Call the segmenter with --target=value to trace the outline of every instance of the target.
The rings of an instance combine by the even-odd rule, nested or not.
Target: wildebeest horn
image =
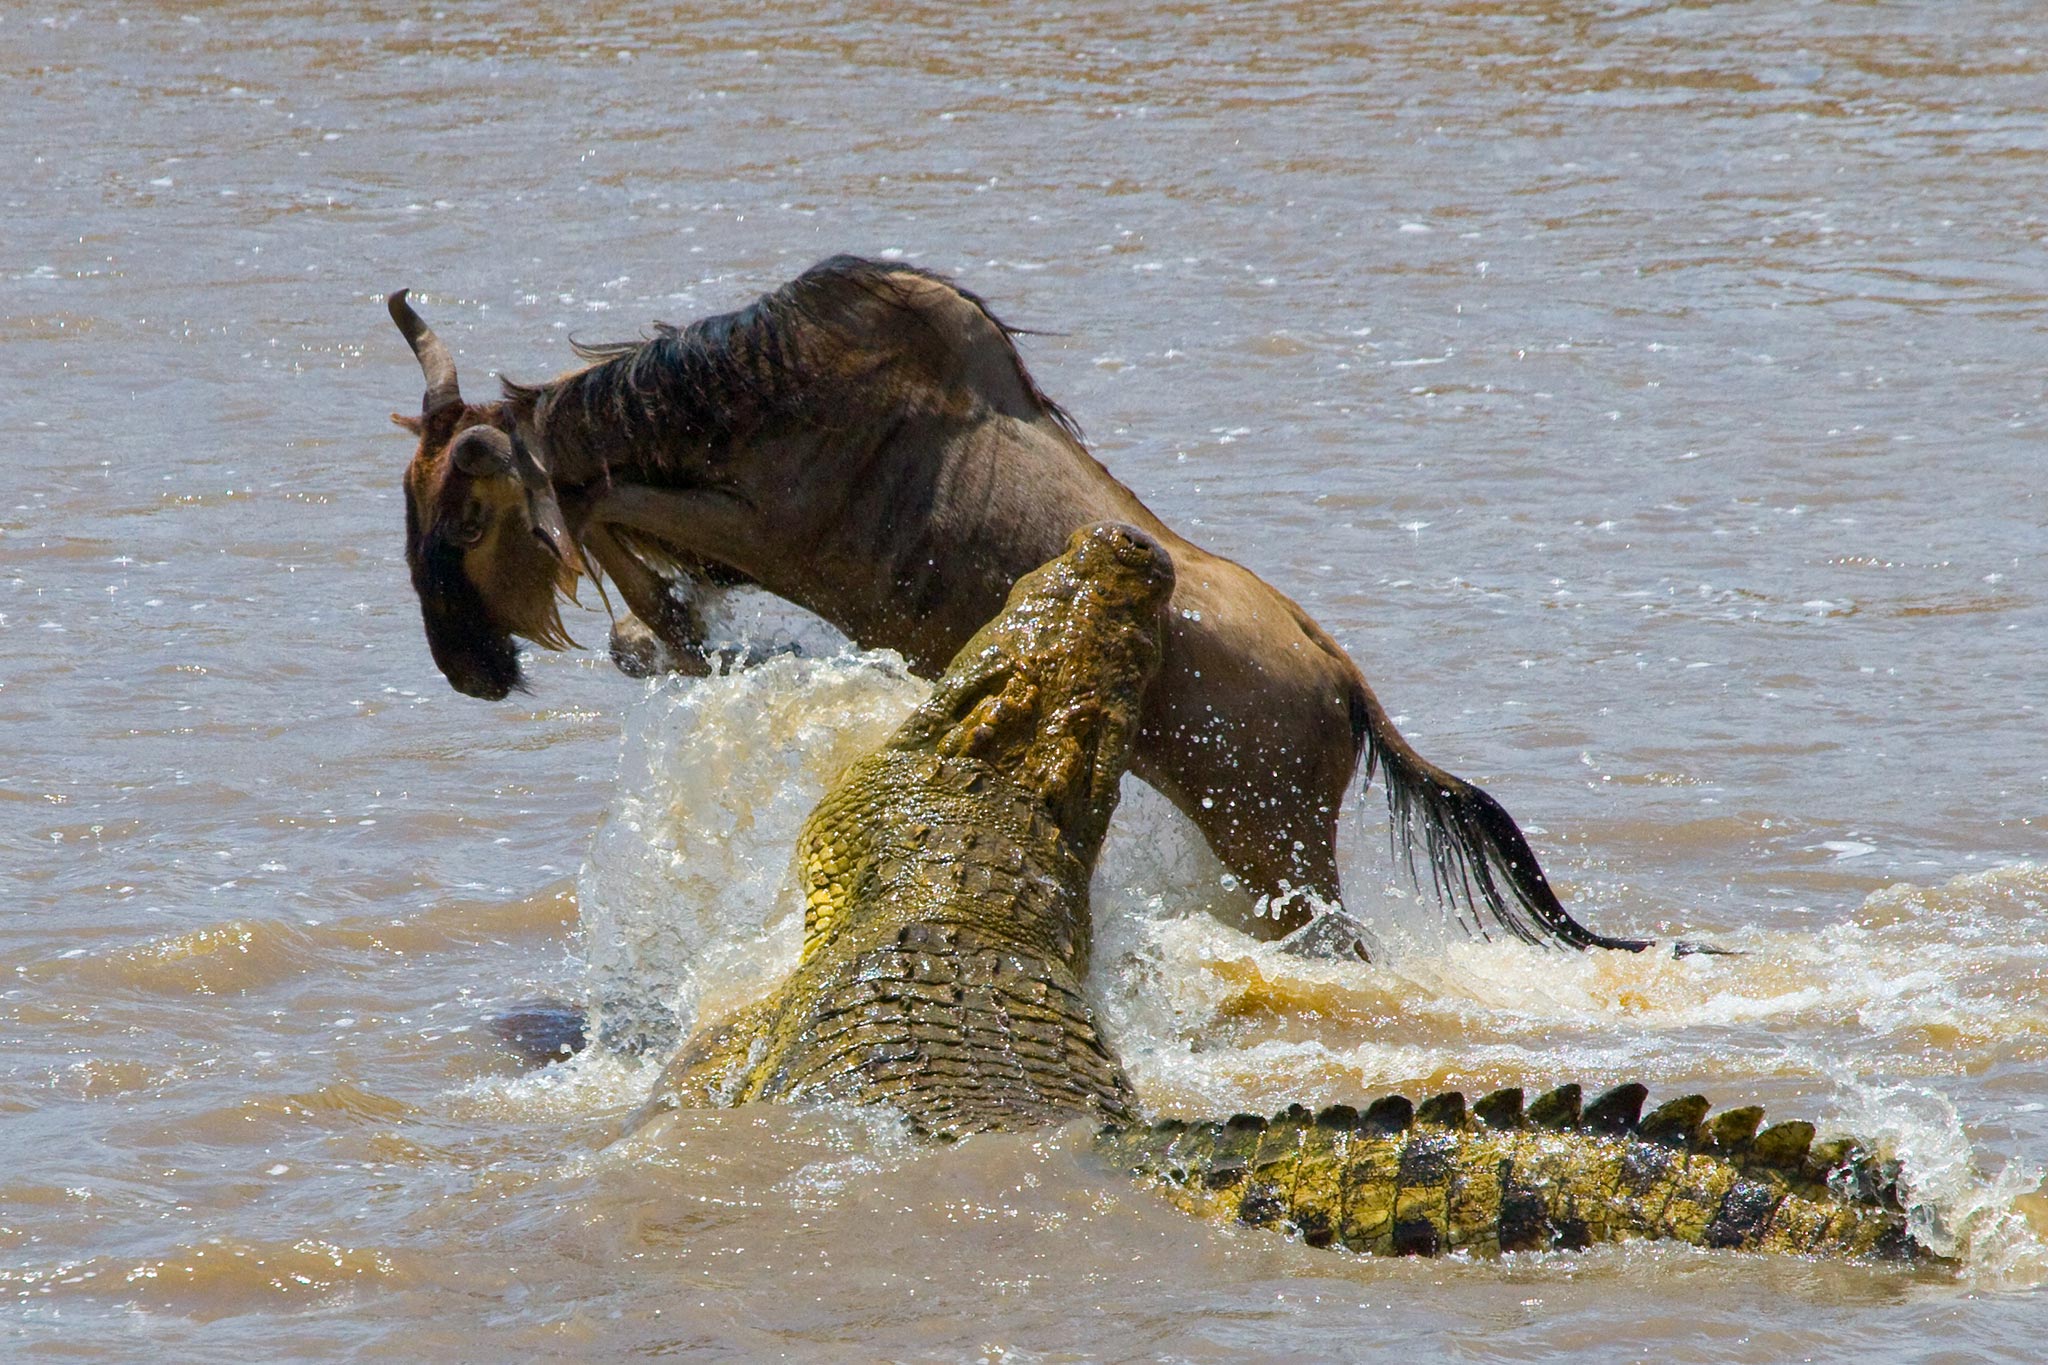
[[[390,314],[420,363],[427,382],[422,408],[423,416],[430,416],[441,408],[460,403],[456,369],[450,352],[407,301],[409,290],[401,288],[388,296],[387,305]]]

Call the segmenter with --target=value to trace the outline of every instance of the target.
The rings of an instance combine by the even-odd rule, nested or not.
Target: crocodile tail
[[[1653,941],[1602,935],[1580,924],[1560,903],[1530,846],[1508,812],[1491,795],[1424,759],[1400,734],[1376,697],[1361,681],[1350,699],[1353,730],[1365,750],[1365,784],[1368,788],[1376,770],[1383,772],[1390,817],[1390,838],[1396,863],[1404,863],[1416,886],[1423,885],[1416,859],[1418,841],[1423,849],[1434,891],[1446,905],[1472,916],[1470,927],[1484,936],[1480,907],[1494,923],[1526,942],[1643,951]]]
[[[1313,1113],[1297,1104],[1272,1117],[1105,1127],[1096,1142],[1106,1158],[1164,1189],[1180,1207],[1213,1221],[1289,1228],[1312,1246],[1338,1245],[1359,1253],[1427,1255],[1584,1247],[1597,1242],[1661,1238],[1702,1246],[1870,1260],[1935,1260],[1910,1235],[1898,1195],[1896,1165],[1878,1162],[1853,1140],[1814,1144],[1812,1124],[1790,1121],[1759,1131],[1761,1109],[1732,1109],[1708,1121],[1706,1100],[1688,1095],[1643,1115],[1644,1087],[1626,1084],[1582,1105],[1579,1086],[1568,1084],[1525,1107],[1520,1089],[1497,1091],[1468,1108],[1462,1094],[1442,1094],[1419,1105],[1396,1095],[1361,1110],[1338,1104]]]

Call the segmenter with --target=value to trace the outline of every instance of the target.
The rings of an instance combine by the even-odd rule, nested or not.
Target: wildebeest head
[[[580,556],[564,521],[546,470],[518,437],[499,404],[470,405],[460,397],[454,363],[448,350],[408,303],[402,288],[388,297],[388,309],[421,364],[427,384],[419,418],[393,414],[393,420],[420,439],[405,475],[407,559],[434,661],[453,686],[465,694],[495,701],[524,685],[513,635],[550,648],[571,647],[560,619],[556,596],[572,594]]]

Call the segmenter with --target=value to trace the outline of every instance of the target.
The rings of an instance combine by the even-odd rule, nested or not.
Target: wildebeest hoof
[[[1309,922],[1280,940],[1278,946],[1281,952],[1302,958],[1367,962],[1372,961],[1372,936],[1363,924],[1341,911],[1327,910],[1317,914]]]
[[[490,1031],[530,1066],[540,1066],[569,1057],[582,1050],[587,1044],[586,1013],[582,1007],[557,999],[545,998],[523,1003],[491,1018],[489,1024]]]
[[[610,655],[616,667],[628,676],[641,679],[653,677],[670,670],[669,652],[657,636],[643,623],[636,618],[628,618],[613,624],[609,640]]]

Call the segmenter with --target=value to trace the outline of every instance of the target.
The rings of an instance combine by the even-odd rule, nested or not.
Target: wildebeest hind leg
[[[1263,789],[1218,780],[1194,791],[1182,783],[1201,780],[1201,773],[1161,771],[1142,750],[1131,771],[1165,795],[1198,826],[1214,853],[1250,893],[1265,900],[1267,913],[1243,926],[1254,936],[1268,941],[1283,938],[1308,924],[1315,913],[1308,896],[1333,909],[1341,904],[1335,852],[1336,810],[1343,786],[1323,802],[1300,796],[1285,801],[1286,816]]]

